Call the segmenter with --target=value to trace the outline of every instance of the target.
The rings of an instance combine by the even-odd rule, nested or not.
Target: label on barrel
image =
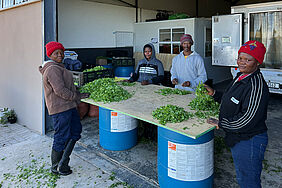
[[[168,176],[175,179],[185,181],[200,181],[208,178],[213,174],[214,162],[213,150],[214,146],[214,139],[206,143],[193,145],[188,145],[175,143],[168,141]]]
[[[136,128],[137,126],[137,119],[131,117],[114,111],[112,111],[111,114],[111,132],[124,132],[132,130]]]

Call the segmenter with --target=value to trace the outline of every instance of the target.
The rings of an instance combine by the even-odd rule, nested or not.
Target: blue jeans
[[[54,137],[52,149],[53,149],[58,152],[64,150],[67,143],[70,139],[72,139],[76,141],[80,139],[81,138],[82,126],[80,122],[80,117],[76,109],[77,108],[74,108],[63,112],[52,115],[51,116],[53,121],[55,134],[54,132]]]
[[[236,171],[237,181],[241,188],[260,188],[261,186],[261,179],[260,179],[262,168],[262,162],[264,158],[264,155],[268,141],[268,139],[267,132],[263,133],[255,136],[248,140],[245,140],[241,141],[231,148],[232,155]]]

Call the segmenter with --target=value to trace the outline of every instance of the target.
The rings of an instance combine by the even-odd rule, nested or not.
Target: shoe
[[[58,172],[60,175],[64,175],[64,176],[68,175],[72,173],[72,171],[69,166],[70,156],[72,152],[76,142],[75,140],[70,139],[64,151],[60,162],[59,163],[59,168]]]
[[[51,168],[51,172],[55,174],[59,174],[57,169],[60,161],[63,155],[63,151],[58,152],[53,149],[52,148],[51,157],[51,164],[52,162]]]

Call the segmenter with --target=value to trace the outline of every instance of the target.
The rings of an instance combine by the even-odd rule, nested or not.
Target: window
[[[264,63],[262,65],[263,67],[270,68],[281,69],[282,67],[282,26],[281,22],[282,16],[282,11],[277,11],[279,12],[269,12],[251,13],[250,16],[250,28],[249,39],[252,40],[257,40],[261,42],[265,45],[266,49],[266,54],[264,59]]]
[[[11,7],[16,6],[25,2],[32,1],[30,0],[0,0],[0,10],[2,9]]]
[[[206,37],[205,35],[205,57],[210,57],[212,54],[212,29],[208,28],[206,28],[205,33]]]
[[[181,50],[180,42],[180,38],[185,32],[185,28],[168,28],[166,29],[159,29],[159,53],[160,53],[179,54]]]

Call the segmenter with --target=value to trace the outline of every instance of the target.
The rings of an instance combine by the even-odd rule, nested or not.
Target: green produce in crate
[[[187,120],[192,117],[193,117],[193,114],[184,110],[184,108],[174,105],[169,105],[171,104],[164,106],[162,106],[153,111],[152,114],[153,118],[154,118],[160,121],[158,122],[163,125],[170,122],[170,123],[174,123],[181,122]]]
[[[104,70],[108,69],[102,66],[95,66],[95,67],[88,69],[87,69],[82,72],[91,72]]]
[[[125,90],[116,83],[113,78],[102,78],[93,81],[86,84],[82,87],[80,88],[80,92],[85,93],[90,93],[90,98],[97,102],[102,102],[106,103],[113,102],[117,102],[123,100],[125,100],[133,96],[132,95],[132,94]]]
[[[165,96],[173,94],[184,95],[191,94],[192,92],[184,90],[177,89],[167,88],[163,88],[165,89],[160,89],[157,91],[155,92]]]
[[[195,116],[199,118],[204,119],[210,117],[218,117],[219,111],[219,103],[215,102],[212,96],[209,96],[207,91],[203,84],[202,83],[197,86],[195,94],[196,94],[196,98],[193,99],[189,104],[192,110],[196,110]]]

